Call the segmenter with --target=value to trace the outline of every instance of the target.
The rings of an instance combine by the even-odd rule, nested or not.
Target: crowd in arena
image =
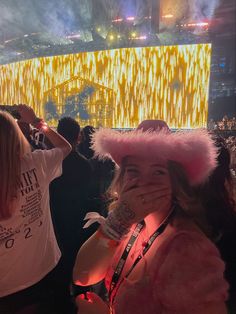
[[[234,117],[230,118],[229,119],[227,115],[223,115],[225,116],[220,120],[218,121],[214,121],[214,119],[210,119],[209,123],[208,124],[208,128],[211,130],[223,130],[221,131],[230,130],[236,130],[236,118]]]
[[[70,117],[60,118],[56,132],[27,105],[16,105],[14,109],[17,117],[4,110],[0,110],[0,171],[1,175],[0,198],[0,314],[109,314],[151,313],[180,314],[219,314],[236,313],[236,174],[236,141],[234,137],[225,138],[219,135],[217,127],[209,125],[209,130],[193,130],[172,132],[164,120],[144,120],[133,130],[125,131],[88,126],[81,128],[78,122]],[[223,128],[236,129],[235,118],[222,120]]]

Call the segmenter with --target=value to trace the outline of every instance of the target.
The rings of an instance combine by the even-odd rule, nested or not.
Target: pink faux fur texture
[[[206,130],[183,131],[179,131],[175,133],[167,133],[164,129],[158,132],[154,132],[137,130],[126,132],[122,132],[110,129],[101,128],[95,132],[92,137],[93,148],[96,156],[100,159],[112,158],[120,166],[122,159],[126,156],[139,156],[144,158],[148,156],[155,156],[161,160],[172,160],[180,163],[185,169],[191,185],[196,185],[204,182],[211,172],[216,166],[217,149]]]

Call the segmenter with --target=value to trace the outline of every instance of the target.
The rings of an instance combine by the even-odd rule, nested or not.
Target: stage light
[[[120,39],[122,37],[119,35],[117,35],[117,38]]]
[[[137,36],[136,32],[132,32],[131,35],[132,38],[135,38]]]
[[[78,38],[82,37],[81,36],[80,34],[72,34],[74,35],[70,35],[66,36],[67,39]]]
[[[145,35],[137,37],[129,37],[130,40],[146,40],[147,38],[147,36]]]
[[[147,39],[147,37],[148,36],[144,35],[139,37],[136,39],[145,40]]]
[[[134,21],[135,17],[131,16],[129,17],[127,17],[126,20],[129,21]]]
[[[109,38],[111,41],[114,40],[114,35],[109,35]]]
[[[118,18],[111,21],[115,23],[118,22],[122,22],[124,20],[122,18]]]
[[[182,27],[200,27],[209,26],[209,23],[207,22],[199,22],[195,23],[189,23],[181,24]]]
[[[167,15],[163,15],[162,18],[164,18],[169,19],[174,17],[174,15],[170,14],[165,14]]]
[[[97,29],[97,32],[100,32],[101,30],[101,28],[99,26]]]

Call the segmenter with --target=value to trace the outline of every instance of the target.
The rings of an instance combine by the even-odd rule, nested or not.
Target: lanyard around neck
[[[157,237],[162,234],[169,223],[171,218],[172,217],[174,212],[174,207],[163,222],[149,238],[144,247],[141,254],[137,257],[133,264],[119,284],[118,286],[118,283],[120,279],[121,275],[122,272],[129,254],[135,242],[144,226],[144,221],[136,225],[135,229],[130,238],[127,244],[117,265],[113,275],[112,278],[109,291],[109,296],[110,304],[112,304],[116,295],[118,289],[124,279],[128,277],[135,267],[143,257],[148,251],[154,242]]]

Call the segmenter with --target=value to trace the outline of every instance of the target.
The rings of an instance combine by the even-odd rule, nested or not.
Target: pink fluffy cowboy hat
[[[205,130],[184,131],[179,131],[175,133],[170,133],[165,128],[157,132],[149,130],[137,129],[133,131],[122,132],[110,129],[101,128],[92,135],[92,147],[95,152],[95,156],[101,159],[111,158],[119,165],[121,165],[122,159],[127,156],[139,156],[145,159],[148,156],[157,156],[157,159],[164,160],[170,160],[178,162],[183,166],[185,170],[191,185],[195,185],[204,182],[211,172],[216,166],[217,149],[215,146],[213,141]]]

